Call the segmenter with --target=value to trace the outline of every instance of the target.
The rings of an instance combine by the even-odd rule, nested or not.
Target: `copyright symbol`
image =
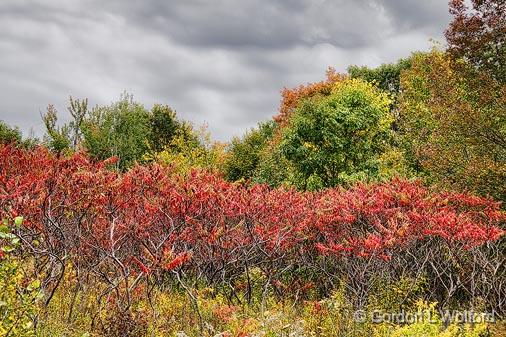
[[[354,312],[354,318],[355,322],[360,323],[365,323],[367,318],[366,312],[363,310],[358,310]]]

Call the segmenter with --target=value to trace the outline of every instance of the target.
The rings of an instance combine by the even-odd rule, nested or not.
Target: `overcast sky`
[[[32,128],[39,136],[43,129],[39,114],[50,103],[55,104],[64,121],[68,116],[66,109],[68,96],[88,97],[91,105],[107,104],[117,99],[125,89],[149,109],[154,103],[169,104],[181,117],[199,125],[206,121],[215,139],[227,140],[275,114],[278,107],[282,88],[323,79],[328,65],[344,72],[349,64],[374,66],[408,56],[413,50],[427,50],[431,45],[430,39],[442,41],[443,32],[450,19],[446,0],[170,0],[0,0],[0,119],[20,127],[25,134]]]

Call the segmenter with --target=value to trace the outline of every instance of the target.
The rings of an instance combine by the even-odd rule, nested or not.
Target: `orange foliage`
[[[326,80],[299,86],[292,89],[284,88],[282,91],[282,97],[279,114],[273,118],[276,122],[282,125],[286,122],[301,100],[317,96],[326,96],[330,94],[333,86],[336,82],[341,81],[346,78],[346,75],[338,73],[333,67],[329,67],[326,73]]]

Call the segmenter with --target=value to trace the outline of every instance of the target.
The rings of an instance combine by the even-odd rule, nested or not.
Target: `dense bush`
[[[499,244],[506,216],[497,202],[465,194],[434,193],[415,182],[396,180],[386,183],[357,186],[348,190],[332,189],[314,193],[270,188],[259,184],[249,187],[227,182],[215,175],[194,171],[185,179],[158,165],[138,166],[124,173],[107,170],[114,160],[93,163],[84,155],[76,154],[68,158],[56,157],[43,148],[28,152],[4,145],[0,150],[0,215],[8,219],[23,213],[27,215],[24,227],[15,229],[25,253],[34,257],[36,272],[41,276],[47,304],[70,264],[76,282],[80,284],[94,278],[104,285],[101,298],[110,298],[124,311],[131,305],[132,292],[140,284],[177,284],[186,289],[208,285],[222,289],[230,301],[252,300],[250,273],[257,267],[265,276],[262,287],[283,294],[285,288],[302,295],[309,288],[316,297],[328,294],[343,281],[356,306],[362,306],[367,299],[372,279],[428,278],[426,298],[449,306],[484,299],[489,306],[499,311],[504,311],[504,253]]]

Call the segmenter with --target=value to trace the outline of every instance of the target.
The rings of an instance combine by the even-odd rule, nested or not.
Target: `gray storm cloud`
[[[386,0],[336,0],[332,1],[278,0],[218,0],[212,1],[194,0],[174,1],[152,0],[143,1],[4,0],[0,2],[0,119],[20,127],[25,133],[32,128],[39,136],[43,131],[40,114],[50,102],[56,105],[64,120],[68,117],[65,109],[68,96],[88,97],[92,104],[106,104],[118,98],[121,92],[128,91],[149,108],[154,102],[168,104],[176,109],[180,116],[197,124],[207,122],[214,137],[224,141],[276,113],[282,87],[320,80],[329,65],[343,72],[349,64],[374,66],[408,56],[411,51],[430,48],[430,38],[439,40],[450,19],[446,1]]]

